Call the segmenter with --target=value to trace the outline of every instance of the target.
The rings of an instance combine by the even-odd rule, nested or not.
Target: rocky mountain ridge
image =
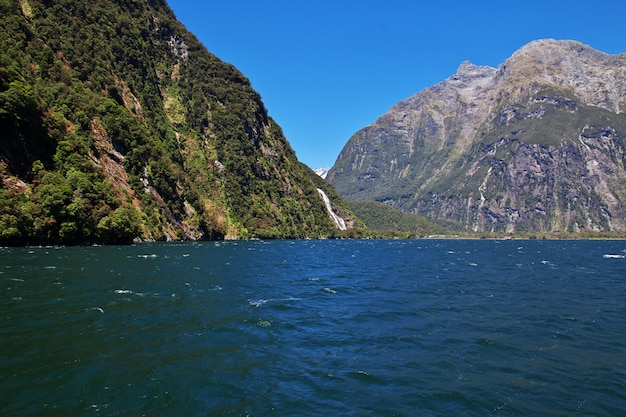
[[[533,42],[520,49],[496,69],[464,62],[453,76],[398,103],[371,125],[364,128],[350,138],[327,177],[346,198],[353,200],[375,200],[408,211],[417,213],[458,229],[478,231],[580,231],[625,230],[626,174],[624,167],[624,141],[626,137],[626,55],[607,55],[578,42],[546,39]]]

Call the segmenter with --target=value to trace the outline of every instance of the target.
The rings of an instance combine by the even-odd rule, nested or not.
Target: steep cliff
[[[357,222],[334,190],[300,162],[247,79],[237,69],[214,56],[178,22],[164,0],[98,0],[87,2],[64,0],[4,0],[0,2],[0,142],[0,244],[103,243],[129,242],[136,239],[207,239],[265,237],[323,237],[339,233],[317,189],[324,189],[349,228]]]
[[[575,41],[539,40],[523,47],[497,68],[483,67],[464,62],[453,76],[393,106],[388,113],[350,138],[327,177],[347,199],[382,201],[405,211],[414,212],[459,229],[478,231],[626,231],[626,113],[626,55],[607,55]]]

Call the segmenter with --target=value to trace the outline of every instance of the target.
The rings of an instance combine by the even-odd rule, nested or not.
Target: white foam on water
[[[286,298],[266,299],[252,300],[248,300],[248,301],[250,305],[255,307],[259,307],[268,303],[277,302],[293,301],[297,301],[301,300],[301,298],[293,297],[288,297]]]
[[[258,300],[249,300],[249,304],[255,307],[258,307],[265,304],[271,300],[264,299],[260,299]]]

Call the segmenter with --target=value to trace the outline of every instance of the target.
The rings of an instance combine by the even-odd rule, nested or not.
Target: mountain
[[[626,231],[626,54],[608,55],[578,42],[546,39],[533,42],[521,48],[497,68],[463,62],[453,76],[398,103],[374,123],[355,133],[346,144],[327,177],[343,196],[351,200],[371,200],[385,203],[408,212],[413,212],[458,230],[514,232],[537,231]]]
[[[322,199],[322,193],[331,199],[333,212],[344,218],[348,229],[360,224],[332,187],[299,161],[279,127],[269,116],[258,93],[252,89],[249,80],[231,65],[214,56],[177,20],[165,0],[97,0],[86,2],[63,0],[1,0],[0,5],[0,133],[0,244],[51,244],[126,243],[137,239],[152,240],[243,238],[263,237],[288,238],[342,236]]]
[[[317,168],[313,170],[316,174],[325,179],[327,175],[330,168]]]

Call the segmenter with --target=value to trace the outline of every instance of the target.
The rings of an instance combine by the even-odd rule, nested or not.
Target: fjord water
[[[365,416],[472,416],[623,415],[626,410],[626,255],[625,241],[367,240],[333,241],[265,241],[137,245],[124,247],[0,248],[0,415],[7,416]]]

